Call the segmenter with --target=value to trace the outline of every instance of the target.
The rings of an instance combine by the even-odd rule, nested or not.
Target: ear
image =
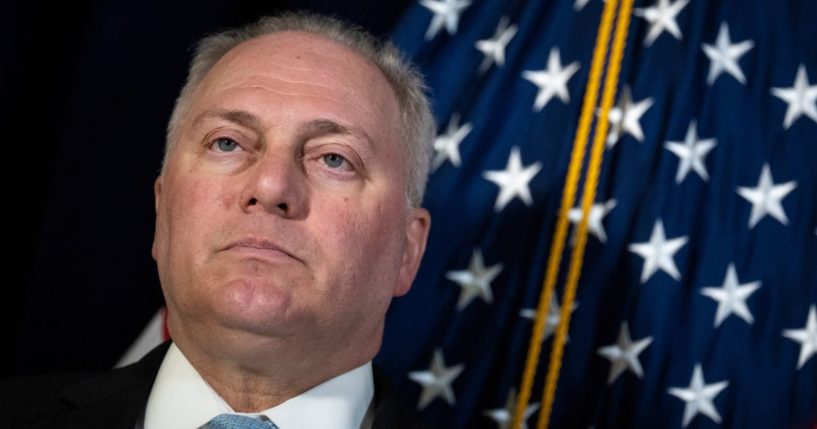
[[[430,229],[431,219],[429,212],[425,209],[421,208],[412,208],[406,220],[406,239],[398,281],[394,292],[394,296],[402,296],[408,292],[416,275],[426,247],[428,235]]]
[[[158,214],[160,201],[161,197],[162,187],[162,177],[161,175],[156,178],[154,185],[154,206],[156,217],[156,224],[155,228],[157,231],[159,227],[158,222]],[[154,233],[154,240],[152,244],[151,254],[155,261],[157,257],[157,248],[156,233]]]
[[[154,183],[154,197],[155,211],[158,212],[158,208],[162,189],[162,180],[163,176],[159,175],[156,179]]]

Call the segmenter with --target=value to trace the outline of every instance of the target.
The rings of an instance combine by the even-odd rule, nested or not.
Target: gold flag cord
[[[563,352],[581,271],[588,233],[587,228],[589,213],[595,198],[609,124],[609,112],[612,106],[616,91],[631,12],[633,0],[623,0],[618,16],[613,44],[605,80],[599,119],[596,126],[591,152],[591,156],[582,197],[582,216],[578,227],[576,244],[573,250],[562,305],[560,318],[553,344],[543,396],[543,402],[537,424],[537,429],[544,429],[548,426],[563,356]]]
[[[607,0],[599,27],[577,132],[575,138],[556,229],[551,247],[546,275],[538,306],[518,399],[514,410],[511,429],[520,429],[524,423],[523,417],[528,405],[541,349],[540,339],[543,335],[551,298],[553,294],[566,239],[568,223],[567,215],[576,200],[576,191],[596,103],[613,20],[618,6],[618,0]],[[618,16],[614,41],[605,81],[600,117],[594,137],[588,174],[582,195],[582,216],[577,229],[576,242],[572,255],[561,309],[560,320],[553,343],[537,429],[544,429],[548,426],[557,385],[563,351],[587,240],[587,220],[595,196],[609,121],[608,117],[615,95],[632,7],[633,0],[623,0]]]
[[[597,98],[603,63],[606,52],[617,0],[609,0],[605,5],[594,50],[590,73],[585,93],[577,132],[575,137],[556,228],[551,245],[543,287],[541,291],[521,384],[512,419],[511,429],[521,429],[523,418],[529,402],[541,348],[539,340],[544,333],[545,321],[548,316],[548,305],[552,296],[567,233],[568,221],[567,214],[574,203],[577,184],[593,113]]]

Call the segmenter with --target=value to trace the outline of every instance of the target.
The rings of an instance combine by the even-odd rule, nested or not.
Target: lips
[[[283,248],[271,240],[255,238],[246,238],[234,242],[225,248],[225,250],[266,257],[287,257],[300,260],[284,248]]]

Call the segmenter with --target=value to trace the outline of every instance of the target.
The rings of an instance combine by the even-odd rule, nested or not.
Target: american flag
[[[551,428],[806,428],[817,424],[817,1],[770,1],[636,0],[630,25],[595,201],[588,218],[589,236],[550,422]],[[427,77],[439,131],[425,203],[433,218],[429,245],[412,292],[391,305],[383,348],[376,361],[387,370],[404,396],[427,420],[442,428],[508,428],[520,383],[579,118],[603,5],[603,1],[420,0],[411,6],[392,34],[396,44],[411,56]],[[551,303],[533,394],[524,414],[528,427],[535,425],[555,327],[560,325],[565,259]],[[578,207],[567,216],[574,226],[583,217]],[[565,248],[568,254],[575,235],[570,233]]]

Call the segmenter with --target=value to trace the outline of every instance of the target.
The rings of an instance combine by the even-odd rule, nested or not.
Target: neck
[[[351,347],[352,353],[337,349],[329,351],[312,344],[309,350],[298,350],[290,345],[276,345],[275,341],[243,338],[232,341],[221,341],[217,346],[211,342],[202,348],[193,340],[189,340],[183,335],[172,335],[176,345],[202,377],[236,412],[259,412],[276,406],[330,379],[360,366],[371,360],[380,344],[369,350]]]
[[[222,365],[218,362],[196,360],[190,359],[191,363],[205,380],[235,412],[259,412],[278,405],[302,393],[325,380],[303,378],[287,376],[283,374],[258,374],[253,369],[239,367],[232,365]]]

